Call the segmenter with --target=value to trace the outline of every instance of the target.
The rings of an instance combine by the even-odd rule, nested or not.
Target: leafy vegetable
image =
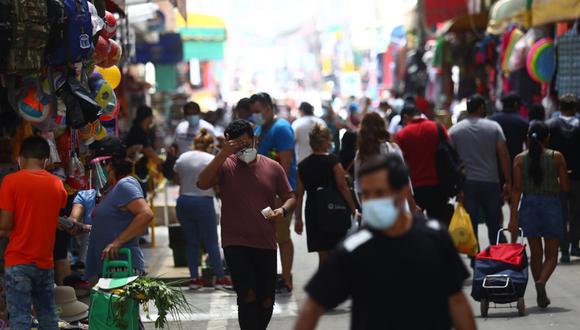
[[[116,325],[122,328],[127,328],[128,325],[122,317],[127,313],[130,299],[137,301],[141,305],[142,305],[148,319],[150,319],[148,303],[152,300],[158,312],[158,316],[155,321],[155,328],[164,328],[168,324],[167,317],[169,315],[178,322],[179,329],[181,326],[181,316],[192,311],[182,291],[178,286],[182,281],[167,283],[160,280],[145,277],[141,277],[114,293],[119,297],[113,302],[114,308],[114,317]]]

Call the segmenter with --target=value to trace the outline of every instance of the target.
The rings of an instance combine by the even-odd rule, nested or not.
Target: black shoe
[[[281,278],[278,278],[276,285],[276,294],[283,294],[281,295],[287,294],[291,294],[293,289],[291,285],[288,285],[284,279],[280,277]]]

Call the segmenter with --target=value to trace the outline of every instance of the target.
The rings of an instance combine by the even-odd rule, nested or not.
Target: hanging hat
[[[18,112],[22,118],[33,123],[41,123],[50,115],[50,104],[48,96],[44,95],[35,85],[28,85],[18,92],[17,101]]]
[[[82,320],[88,318],[89,306],[77,300],[74,288],[67,286],[58,286],[54,289],[55,303],[59,312],[59,318],[67,322],[74,322]]]

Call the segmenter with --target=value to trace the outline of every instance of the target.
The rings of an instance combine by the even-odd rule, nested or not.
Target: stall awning
[[[447,33],[456,33],[468,31],[480,31],[486,28],[488,21],[488,14],[484,12],[485,13],[481,13],[473,15],[462,15],[452,19],[446,22],[439,27],[436,33],[438,36],[443,35]]]
[[[189,13],[186,21],[181,15],[177,14],[177,26],[183,42],[183,48],[184,60],[197,59],[201,61],[212,60],[219,60],[224,58],[224,43],[227,37],[224,21],[220,17]]]
[[[531,8],[532,9],[531,20],[532,26],[537,26],[557,22],[576,19],[580,17],[580,0],[533,0]]]
[[[531,0],[500,0],[493,5],[490,11],[490,18],[487,31],[491,34],[501,34],[510,23],[518,23],[524,26],[529,26],[529,9],[531,6]]]
[[[465,15],[468,13],[466,1],[464,0],[424,0],[424,9],[425,23],[429,26],[431,26],[441,22],[444,22],[448,20],[461,15]]]

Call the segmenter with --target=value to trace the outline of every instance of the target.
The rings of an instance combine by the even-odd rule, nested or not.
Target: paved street
[[[546,310],[541,310],[536,307],[535,292],[531,277],[526,294],[527,313],[526,317],[518,317],[515,305],[511,308],[501,304],[498,309],[490,309],[488,318],[480,318],[479,313],[479,305],[469,297],[473,307],[479,329],[500,330],[528,329],[532,330],[549,329],[580,329],[580,320],[577,316],[580,311],[580,259],[573,259],[572,265],[559,265],[547,288],[553,304]],[[213,330],[232,329],[237,329],[235,295],[210,289],[197,292],[187,292],[187,297],[192,307],[192,314],[187,316],[183,325],[185,329],[209,329]],[[295,243],[296,253],[294,275],[296,290],[293,295],[286,297],[277,297],[273,319],[270,325],[270,329],[292,329],[300,304],[306,298],[302,288],[318,266],[316,255],[307,253],[305,237],[295,236]],[[349,313],[350,304],[348,302],[323,317],[318,329],[340,330],[349,328]],[[464,291],[469,295],[471,288],[471,281],[467,280]],[[485,225],[480,227],[480,237],[486,237]],[[160,230],[160,242],[163,242],[163,231]],[[147,323],[147,329],[153,329],[152,323]],[[488,243],[483,241],[484,247]],[[185,269],[179,269],[183,273]]]

